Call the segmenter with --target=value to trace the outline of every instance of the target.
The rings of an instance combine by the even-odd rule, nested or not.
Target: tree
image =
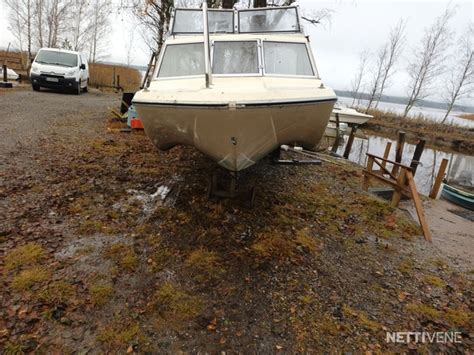
[[[32,24],[33,4],[33,0],[5,0],[6,5],[8,6],[12,14],[13,15],[9,17],[10,29],[16,39],[17,44],[21,52],[26,49],[24,47],[26,40],[26,48],[28,55],[28,63],[25,65],[28,66],[32,56]]]
[[[71,31],[72,29],[72,40],[71,47],[76,51],[83,49],[87,41],[91,26],[89,21],[85,21],[87,20],[89,2],[82,0],[73,0],[72,10],[74,13],[72,20],[73,25]]]
[[[360,53],[358,69],[354,78],[351,82],[351,89],[353,97],[352,106],[354,106],[356,100],[359,100],[359,94],[362,87],[363,82],[368,64],[369,63],[370,51],[365,50]]]
[[[378,104],[385,89],[388,86],[390,77],[393,75],[395,67],[397,61],[401,56],[405,40],[404,31],[405,33],[406,21],[402,19],[400,19],[396,26],[391,29],[389,38],[388,47],[388,53],[382,70],[382,74],[377,100],[375,106],[377,109]]]
[[[447,110],[442,120],[442,124],[446,121],[455,104],[459,99],[467,97],[474,91],[474,53],[473,49],[474,33],[474,26],[472,23],[462,36],[456,49],[456,54],[458,58],[447,80],[446,93]]]
[[[419,100],[429,96],[435,80],[443,73],[446,56],[446,50],[449,46],[449,42],[451,35],[448,25],[450,20],[454,13],[454,10],[448,8],[442,15],[438,17],[432,25],[426,29],[419,48],[410,62],[408,68],[408,73],[410,80],[408,87],[408,102],[404,111],[403,118],[406,117],[411,109]]]
[[[111,10],[111,0],[92,0],[92,3],[90,11],[90,17],[91,21],[89,27],[90,36],[89,45],[89,60],[94,63],[100,59],[102,53],[106,47],[106,43],[107,33],[109,29],[109,14]]]
[[[365,113],[368,113],[374,100],[378,95],[380,88],[383,75],[383,70],[388,54],[388,47],[385,45],[377,51],[376,58],[375,66],[372,70],[372,77],[370,85],[368,103],[366,108]]]

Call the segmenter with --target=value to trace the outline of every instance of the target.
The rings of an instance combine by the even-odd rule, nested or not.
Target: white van
[[[30,79],[33,90],[38,91],[43,87],[57,89],[66,89],[72,91],[78,95],[83,91],[88,92],[89,70],[87,61],[82,53],[67,50],[48,48],[41,48],[38,52],[32,64],[30,72]]]

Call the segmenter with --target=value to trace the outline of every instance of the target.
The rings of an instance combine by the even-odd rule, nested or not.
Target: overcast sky
[[[393,77],[391,86],[386,90],[386,94],[405,95],[406,77],[404,71],[407,61],[414,49],[420,42],[423,35],[424,28],[429,25],[445,10],[448,5],[457,7],[456,15],[451,21],[451,27],[458,37],[468,24],[474,20],[474,2],[465,0],[458,1],[424,0],[411,1],[407,0],[299,0],[298,3],[305,13],[312,9],[327,8],[333,11],[331,24],[324,26],[305,25],[306,32],[311,36],[312,46],[315,53],[319,72],[326,85],[342,90],[350,88],[350,83],[359,62],[359,53],[363,50],[367,49],[375,51],[386,42],[391,26],[395,25],[399,19],[403,18],[407,20],[407,43],[403,57],[399,62],[397,74]],[[109,45],[110,54],[108,60],[123,63],[127,62],[126,47],[133,43],[133,64],[145,65],[148,60],[148,54],[143,46],[139,32],[126,14],[115,13],[111,15],[111,27]],[[4,6],[0,6],[0,47],[6,47],[9,41],[13,41],[13,37],[8,30],[7,13]]]

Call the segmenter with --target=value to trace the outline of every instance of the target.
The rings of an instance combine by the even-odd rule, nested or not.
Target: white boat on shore
[[[308,40],[302,32],[296,7],[283,7],[234,11],[224,10],[176,9],[170,37],[166,41],[159,56],[153,78],[147,87],[136,94],[133,101],[145,128],[145,132],[159,149],[166,150],[178,144],[193,145],[228,170],[236,172],[249,167],[283,144],[295,144],[307,149],[315,148],[323,136],[337,98],[333,90],[324,86],[319,76]],[[202,23],[208,23],[210,34]]]
[[[335,106],[333,109],[330,119],[331,122],[337,122],[336,115],[339,117],[339,122],[346,123],[351,126],[354,125],[361,125],[365,123],[374,116],[366,114],[361,113],[356,110],[351,108],[339,107]]]

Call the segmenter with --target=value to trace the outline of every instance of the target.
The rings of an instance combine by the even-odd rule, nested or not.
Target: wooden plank
[[[340,125],[339,114],[337,113],[335,114],[336,122],[336,137],[331,150],[334,153],[336,153],[339,145],[340,137]]]
[[[402,131],[399,131],[398,136],[396,149],[395,162],[397,163],[401,163],[402,159],[403,153],[406,137],[406,133]],[[393,176],[394,175],[398,175],[399,167],[398,165],[394,165],[392,169]]]
[[[390,171],[385,167],[383,166],[383,162],[378,162],[377,158],[376,160],[375,158],[374,161],[381,169],[382,175],[384,174],[388,174],[392,179],[396,180],[397,178],[396,176],[392,175]]]
[[[346,159],[348,159],[351,151],[354,140],[355,135],[357,130],[357,126],[353,126],[351,129],[351,131],[348,139],[343,156]]]
[[[394,161],[380,157],[370,153],[366,153],[367,156],[376,158],[382,161],[386,161],[386,162],[391,164],[396,165],[399,167],[404,168],[411,171],[411,167]]]
[[[382,164],[384,168],[386,167],[387,159],[388,159],[392,144],[389,140],[386,145],[383,157]]]
[[[401,192],[400,191],[396,189],[394,192],[394,194],[392,196],[391,207],[393,207],[393,208],[397,207],[399,203],[402,196]],[[396,183],[398,187],[402,187],[405,186],[406,172],[405,168],[404,170],[403,168],[398,178]]]
[[[391,186],[396,189],[403,194],[411,198],[411,194],[409,189],[405,186],[399,186],[396,181],[389,179],[375,173],[364,170],[363,173],[365,178],[365,175],[369,175],[372,179],[372,177],[377,179]]]
[[[425,217],[423,208],[422,203],[417,191],[413,175],[411,171],[406,171],[406,175],[408,182],[417,213],[423,232],[425,240],[432,242],[432,235],[430,231]]]
[[[442,182],[444,177],[449,160],[447,159],[443,159],[440,165],[437,176],[436,177],[435,182],[430,193],[429,197],[435,200],[437,196]]]

